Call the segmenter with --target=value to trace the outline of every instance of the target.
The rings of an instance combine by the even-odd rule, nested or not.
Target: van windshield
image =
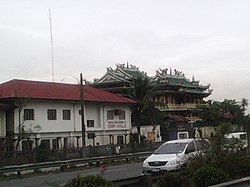
[[[156,154],[177,154],[183,152],[187,144],[188,143],[170,143],[162,145],[153,153]]]

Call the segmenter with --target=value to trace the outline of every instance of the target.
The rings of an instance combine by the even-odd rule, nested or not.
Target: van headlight
[[[148,167],[149,166],[147,161],[144,161],[143,163],[143,167]]]
[[[176,165],[180,163],[179,159],[174,159],[176,160],[172,160],[168,162],[170,166],[171,165]]]

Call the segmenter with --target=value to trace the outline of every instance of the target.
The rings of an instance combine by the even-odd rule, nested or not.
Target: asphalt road
[[[96,175],[100,173],[102,169],[103,168],[97,167],[99,168],[84,169],[76,171],[69,171],[52,174],[48,174],[44,175],[30,177],[18,179],[14,179],[6,181],[0,181],[0,187],[52,187],[63,186],[66,182],[75,177],[78,175],[82,176],[91,175]],[[122,179],[139,176],[141,175],[141,171],[142,163],[131,163],[129,164],[125,164],[113,166],[107,166],[106,170],[103,172],[102,177],[103,177],[109,180],[115,180]]]

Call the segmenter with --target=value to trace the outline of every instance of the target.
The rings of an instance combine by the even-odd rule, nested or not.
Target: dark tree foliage
[[[248,100],[244,98],[243,98],[241,102],[242,103],[237,102],[234,100],[225,99],[223,102],[214,101],[210,100],[207,102],[207,106],[198,106],[198,110],[194,110],[193,113],[195,113],[201,116],[203,121],[204,121],[210,125],[216,126],[227,123],[230,127],[230,124],[236,124],[240,126],[244,127],[244,129],[247,133],[248,143],[247,151],[249,156],[250,154],[250,116],[245,114],[246,112],[246,108],[248,105]]]
[[[245,106],[247,105],[241,105],[234,100],[225,99],[223,102],[213,101],[212,100],[208,101],[206,105],[197,106],[198,109],[197,109],[192,112],[198,114],[203,118],[201,119],[211,125],[218,125],[222,123],[240,124],[240,126],[243,122],[243,121],[245,114]]]
[[[222,170],[218,168],[209,166],[203,166],[199,168],[194,172],[193,177],[194,185],[197,187],[205,187],[221,183],[227,181],[229,178],[227,174]]]
[[[153,125],[159,124],[162,118],[162,114],[158,109],[154,107],[154,103],[152,100],[152,87],[150,87],[149,83],[149,79],[148,79],[137,78],[133,80],[134,84],[134,87],[128,95],[128,97],[136,101],[136,103],[134,106],[133,105],[131,119],[132,117],[132,125],[137,127],[138,132],[140,135],[140,127],[144,124],[149,123]]]

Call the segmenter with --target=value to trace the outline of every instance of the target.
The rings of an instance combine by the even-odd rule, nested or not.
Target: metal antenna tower
[[[49,18],[50,28],[50,32],[51,46],[51,55],[52,69],[52,80],[54,83],[54,55],[53,44],[52,29],[51,13],[50,9],[49,8]]]

